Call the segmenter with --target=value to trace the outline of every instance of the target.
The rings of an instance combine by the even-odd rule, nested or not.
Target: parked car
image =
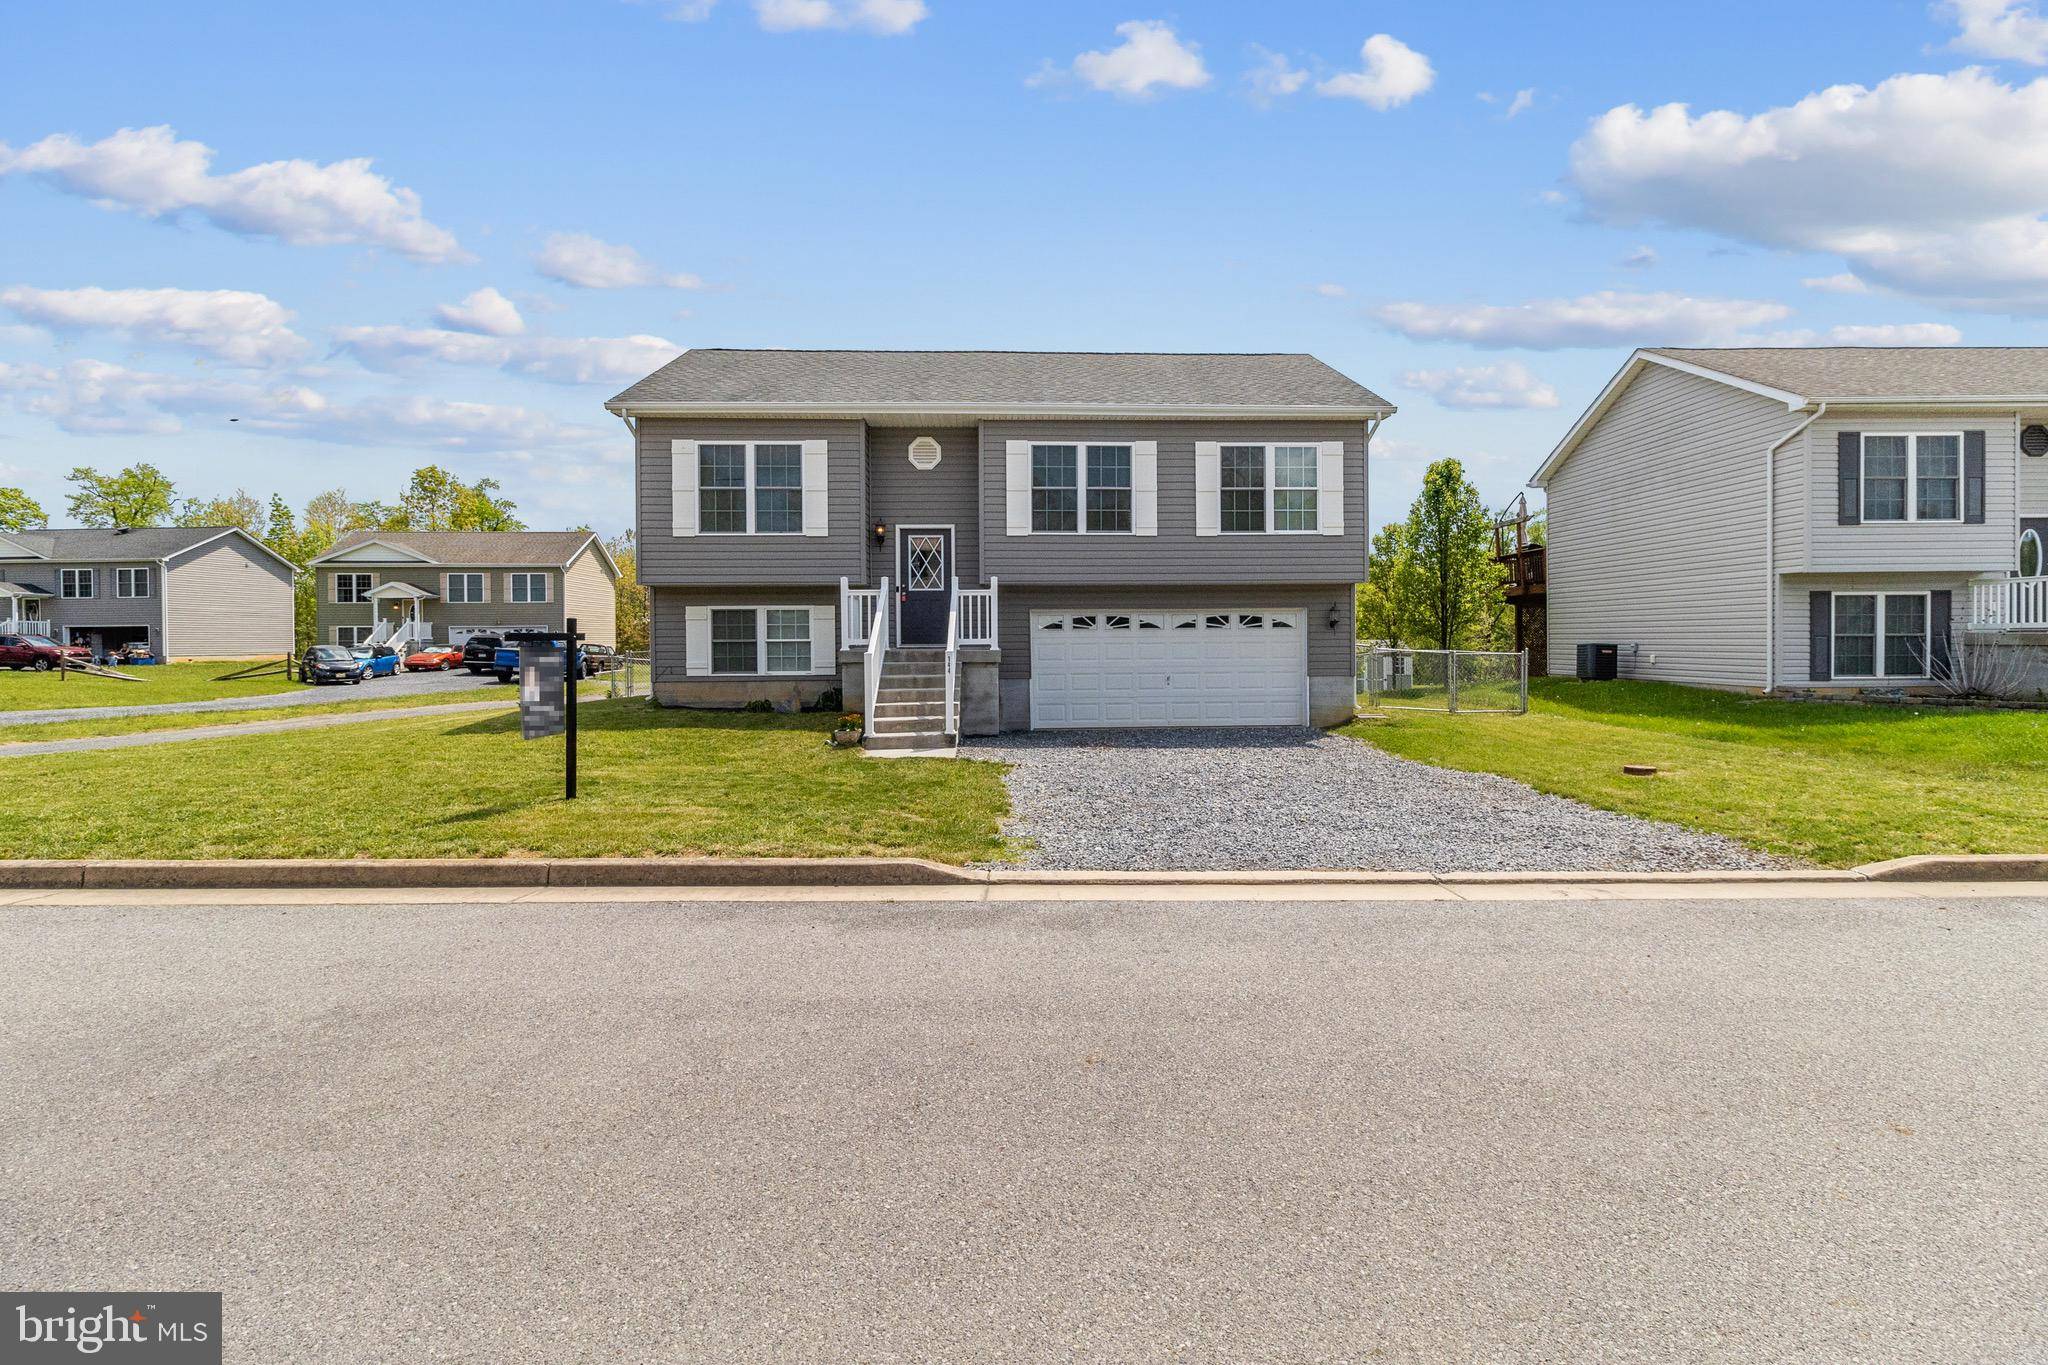
[[[301,659],[300,678],[305,684],[346,683],[359,685],[368,674],[367,667],[349,648],[337,645],[314,645],[307,649]]]
[[[351,651],[354,657],[365,665],[366,676],[370,678],[396,676],[400,668],[401,658],[394,649],[386,645],[358,645]]]
[[[471,635],[462,647],[460,664],[473,674],[481,674],[493,668],[496,654],[503,642],[500,636],[493,634]]]
[[[90,661],[90,651],[82,647],[59,645],[43,637],[13,634],[0,635],[0,665],[16,671],[24,669],[42,672],[56,668],[61,660],[71,660],[82,663]]]
[[[493,670],[499,682],[509,684],[517,678],[519,670],[519,646],[516,636],[512,643],[503,644],[494,654]],[[582,676],[589,677],[591,662],[587,651],[595,646],[586,646],[578,651],[578,667]]]
[[[584,677],[590,677],[600,673],[613,671],[621,666],[621,656],[613,646],[587,642],[583,649],[585,658]]]
[[[438,671],[445,672],[464,662],[464,651],[450,646],[428,646],[404,658],[403,668],[408,672]]]

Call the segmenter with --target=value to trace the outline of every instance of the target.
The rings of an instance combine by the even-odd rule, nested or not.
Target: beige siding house
[[[247,533],[230,527],[182,528],[67,528],[0,533],[0,631],[33,634],[88,648],[99,658],[126,646],[145,646],[159,659],[247,659],[290,654],[294,636],[294,566]]]
[[[1548,660],[1552,673],[1570,675],[1579,644],[1617,644],[1622,676],[1757,691],[1920,690],[1943,686],[1957,672],[1959,651],[1992,643],[2042,648],[2033,665],[2048,670],[2048,472],[2048,348],[1743,348],[1639,350],[1554,450],[1531,483],[1548,497]]]
[[[937,748],[998,729],[1332,724],[1352,715],[1354,588],[1366,572],[1368,444],[1392,405],[1311,356],[980,352],[695,350],[608,403],[635,433],[640,581],[649,587],[656,698],[671,706],[814,705],[833,692],[868,719],[868,742],[877,748]]]
[[[387,643],[403,649],[430,642],[460,644],[471,636],[521,629],[561,629],[572,616],[589,642],[616,645],[616,566],[592,532],[407,532],[361,531],[348,534],[310,564],[317,596],[316,639],[325,644]]]

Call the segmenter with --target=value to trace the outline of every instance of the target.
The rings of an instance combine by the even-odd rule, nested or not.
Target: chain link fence
[[[611,698],[642,697],[652,696],[651,659],[649,655],[625,653],[618,656],[618,666],[608,673]]]
[[[1357,652],[1357,694],[1360,707],[1375,710],[1404,709],[1458,714],[1468,713],[1525,714],[1528,708],[1528,652],[1418,650],[1385,646],[1361,645]]]

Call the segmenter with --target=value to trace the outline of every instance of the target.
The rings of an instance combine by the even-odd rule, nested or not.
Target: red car
[[[430,646],[408,656],[402,663],[406,671],[447,671],[463,662],[462,649],[446,646]]]
[[[43,637],[14,634],[0,634],[0,666],[15,670],[49,671],[57,667],[60,660],[68,659],[80,662],[90,662],[91,650],[77,646],[61,646]]]

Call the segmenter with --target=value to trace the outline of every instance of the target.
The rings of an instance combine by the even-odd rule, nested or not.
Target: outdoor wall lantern
[[[887,529],[885,524],[878,521],[873,528],[874,543],[878,546],[885,544],[887,537]]]
[[[1336,630],[1341,627],[1342,609],[1340,605],[1332,605],[1328,611],[1327,624],[1329,629]]]

